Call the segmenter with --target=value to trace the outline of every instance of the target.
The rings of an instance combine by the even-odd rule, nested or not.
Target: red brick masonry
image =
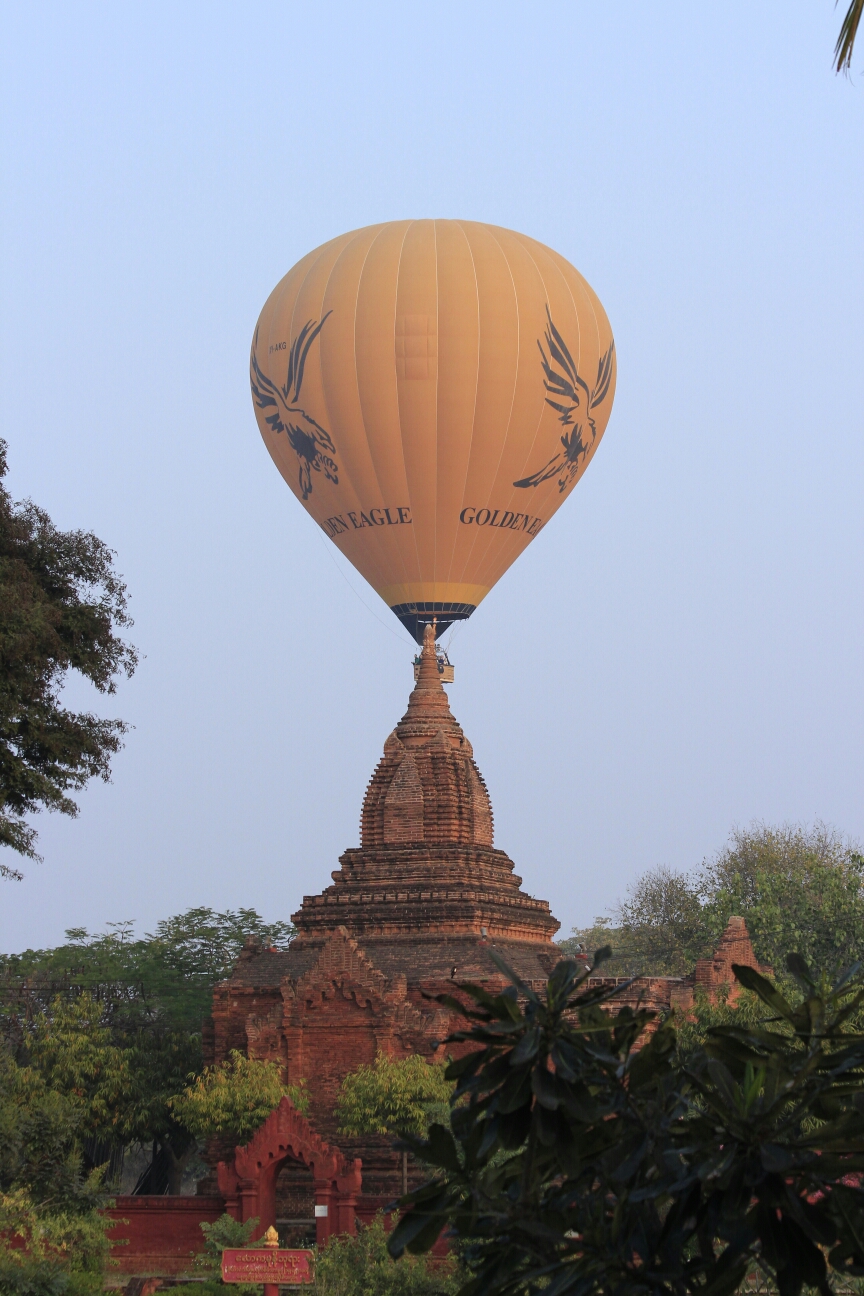
[[[107,1280],[110,1284],[114,1277],[119,1285],[130,1275],[143,1276],[153,1275],[177,1276],[188,1272],[193,1256],[204,1248],[200,1222],[215,1222],[225,1211],[224,1198],[214,1196],[118,1196],[115,1207],[106,1213],[115,1221],[108,1235],[112,1241],[122,1243],[114,1247],[111,1258],[117,1263]]]

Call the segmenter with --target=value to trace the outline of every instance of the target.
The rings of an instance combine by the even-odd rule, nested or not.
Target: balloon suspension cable
[[[449,653],[449,650],[452,646],[455,638],[465,623],[464,619],[458,621],[454,621],[451,625],[445,648],[445,652]]]
[[[401,644],[406,642],[403,636],[394,630],[391,625],[378,616],[375,612],[365,601],[348,578],[334,557],[329,544],[320,534],[319,539],[332,563],[342,578],[367,611],[390,633],[399,639]]]

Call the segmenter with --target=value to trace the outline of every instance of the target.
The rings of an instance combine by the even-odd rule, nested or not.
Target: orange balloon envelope
[[[437,617],[438,632],[470,614],[566,499],[597,449],[612,407],[616,372],[614,344],[607,316],[589,284],[563,257],[535,240],[500,227],[456,220],[405,220],[372,226],[335,238],[298,261],[272,292],[256,325],[251,354],[251,386],[258,426],[277,467],[306,510],[420,642],[425,624]]]

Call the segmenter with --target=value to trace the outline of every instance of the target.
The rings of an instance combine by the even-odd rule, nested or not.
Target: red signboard
[[[266,1247],[259,1249],[234,1249],[222,1251],[222,1280],[227,1283],[298,1284],[312,1282],[311,1258],[313,1253],[309,1250],[291,1250]]]

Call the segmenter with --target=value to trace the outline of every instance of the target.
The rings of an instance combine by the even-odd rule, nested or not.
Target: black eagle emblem
[[[291,344],[286,382],[281,388],[268,378],[260,368],[257,358],[258,329],[253,342],[250,379],[254,402],[265,414],[265,421],[276,434],[285,432],[289,443],[297,455],[299,463],[299,483],[303,499],[307,500],[312,491],[312,471],[323,472],[328,480],[338,485],[338,466],[334,459],[335,447],[329,433],[299,405],[306,360],[310,349],[332,311],[328,311],[320,321],[308,320]]]
[[[559,422],[567,429],[561,439],[563,451],[559,452],[534,474],[513,483],[515,487],[524,488],[534,487],[558,474],[558,491],[563,492],[574,480],[596,439],[596,426],[592,413],[605,399],[609,390],[613,368],[614,340],[600,359],[595,384],[590,389],[579,373],[567,346],[553,322],[548,305],[546,309],[548,324],[545,335],[548,358],[541,341],[537,342],[544,374],[544,385],[549,394],[545,402],[558,412]]]

